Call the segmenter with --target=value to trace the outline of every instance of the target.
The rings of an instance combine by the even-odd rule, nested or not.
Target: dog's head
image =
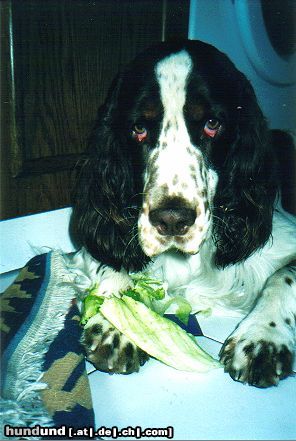
[[[275,195],[273,156],[269,145],[266,125],[249,82],[220,51],[202,42],[182,41],[154,46],[138,56],[114,82],[104,106],[100,110],[96,127],[91,142],[91,149],[80,174],[72,224],[76,239],[96,258],[117,268],[140,269],[148,259],[172,248],[188,254],[197,254],[205,240],[212,239],[216,245],[215,260],[218,265],[227,265],[246,258],[256,249],[265,243],[271,232],[272,206]]]

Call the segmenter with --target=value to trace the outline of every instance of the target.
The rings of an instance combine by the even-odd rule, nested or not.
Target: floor
[[[296,376],[283,380],[276,388],[260,389],[234,382],[221,368],[205,374],[187,373],[178,371],[155,360],[150,360],[139,372],[126,376],[105,374],[94,370],[92,365],[88,363],[88,369],[95,411],[97,428],[102,428],[101,433],[103,439],[115,439],[104,435],[104,428],[116,427],[120,430],[126,428],[128,434],[132,434],[134,428],[139,427],[143,430],[154,428],[168,428],[167,435],[173,435],[174,440],[275,440],[296,440]],[[219,320],[201,319],[199,323],[205,336],[196,338],[199,344],[215,357],[218,353],[222,343],[216,340],[223,340],[239,319],[231,318]],[[138,432],[133,435],[119,437],[121,440],[136,439]],[[167,439],[167,436],[158,437],[154,431],[154,439]],[[143,436],[137,439],[148,439]],[[117,431],[112,435],[118,435]]]

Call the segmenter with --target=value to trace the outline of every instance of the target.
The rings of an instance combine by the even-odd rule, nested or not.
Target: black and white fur
[[[99,282],[100,293],[107,296],[122,291],[132,284],[128,272],[145,270],[167,282],[170,295],[183,295],[189,300],[195,312],[211,309],[215,313],[243,313],[245,317],[225,342],[220,354],[225,369],[234,379],[260,387],[267,387],[290,375],[295,354],[296,304],[296,224],[279,209],[274,208],[277,193],[276,162],[268,129],[251,85],[226,56],[210,45],[196,41],[180,41],[157,45],[140,54],[116,79],[102,108],[90,143],[91,147],[80,172],[71,225],[73,236],[82,249],[73,257],[72,266],[78,275],[77,282],[81,289]],[[83,339],[89,360],[98,368],[113,373],[128,373],[138,370],[148,357],[101,318],[89,321]]]

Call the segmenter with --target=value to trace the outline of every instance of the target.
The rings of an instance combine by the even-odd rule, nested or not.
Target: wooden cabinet
[[[187,37],[189,9],[189,0],[103,0],[99,1],[77,0],[24,0],[1,1],[1,215],[2,219],[49,210],[69,205],[73,178],[73,169],[85,148],[88,135],[95,119],[98,107],[103,101],[111,81],[120,68],[142,50],[155,42],[178,36]]]

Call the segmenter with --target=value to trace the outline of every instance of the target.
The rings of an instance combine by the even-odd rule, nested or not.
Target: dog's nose
[[[194,223],[196,218],[196,214],[195,210],[187,208],[158,208],[151,211],[149,215],[149,219],[151,224],[157,229],[158,233],[164,236],[176,236],[185,235],[189,229]]]

